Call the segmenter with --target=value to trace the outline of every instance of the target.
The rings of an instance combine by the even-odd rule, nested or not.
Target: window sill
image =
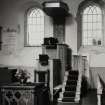
[[[37,45],[29,46],[31,45],[26,45],[23,47],[42,47],[42,45]]]
[[[86,47],[96,48],[100,48],[101,46],[101,48],[105,46],[101,45],[82,45],[81,47],[85,48]]]
[[[81,46],[78,52],[81,53],[96,53],[94,54],[98,53],[96,54],[105,53],[105,46],[101,45],[99,46],[87,45],[85,46]]]

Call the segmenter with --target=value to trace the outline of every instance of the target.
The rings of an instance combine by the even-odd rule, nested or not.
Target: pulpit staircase
[[[80,76],[79,71],[75,70],[69,70],[71,71],[66,71],[65,74],[64,80],[62,88],[62,92],[61,92],[59,97],[58,100],[58,105],[79,105],[80,97],[81,83],[81,74]]]

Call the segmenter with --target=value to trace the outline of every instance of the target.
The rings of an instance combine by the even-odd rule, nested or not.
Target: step
[[[70,80],[78,80],[78,76],[68,75],[67,79]]]
[[[77,71],[69,71],[69,75],[78,75],[80,73]]]
[[[65,87],[65,91],[76,91],[76,86],[72,85],[70,86],[66,85]]]
[[[58,101],[58,105],[81,105],[79,103],[75,102],[66,102]]]
[[[75,102],[75,97],[63,97],[62,102]]]
[[[66,85],[72,85],[77,86],[77,81],[75,80],[67,80],[66,83]]]
[[[77,92],[71,91],[65,91],[63,94],[64,97],[75,97],[75,93]]]

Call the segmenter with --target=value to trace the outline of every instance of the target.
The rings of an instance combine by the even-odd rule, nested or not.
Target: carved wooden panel
[[[3,105],[35,105],[34,102],[35,102],[35,98],[33,92],[34,94],[34,89],[28,88],[24,88],[24,90],[21,86],[21,88],[16,87],[13,87],[9,88],[5,88],[1,91],[3,91]]]
[[[19,85],[15,84],[2,86],[1,91],[2,89],[2,105],[44,105],[42,104],[48,105],[49,103],[49,97],[48,88],[46,87],[44,83],[42,83],[38,84],[40,83],[36,83],[32,85],[27,84],[29,85],[23,84],[17,84]]]

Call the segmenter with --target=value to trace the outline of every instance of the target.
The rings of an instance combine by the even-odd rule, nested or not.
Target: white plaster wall
[[[91,67],[105,67],[105,54],[96,54],[92,55],[90,55],[91,57],[91,61],[90,59],[91,62],[90,63]]]
[[[66,22],[65,35],[65,41],[69,46],[72,50],[73,52],[71,53],[77,53],[77,30],[76,32],[77,28],[77,24],[74,18],[74,17],[71,16],[71,17],[66,18]]]
[[[68,17],[66,17],[66,22],[65,26],[66,24],[65,33],[65,41],[70,47],[70,49],[71,47],[73,52],[71,53],[77,54],[77,23],[76,18],[78,17],[76,17],[78,9],[79,4],[84,0],[66,0],[63,2],[67,3],[67,4],[69,7],[69,13],[72,15]]]
[[[90,67],[105,67],[104,59],[105,57],[105,33],[104,31],[103,44],[102,46],[83,46],[79,49],[78,53],[82,55],[87,55],[89,59],[89,63]],[[105,18],[104,20],[104,25],[105,23]],[[105,0],[101,0],[104,1],[105,3]]]
[[[28,70],[31,74],[31,78],[28,80],[32,82],[34,81],[34,70],[37,69],[37,63],[36,59],[38,59],[40,53],[41,55],[42,53],[42,48],[41,46],[33,47],[24,47],[24,34],[25,36],[24,29],[24,18],[25,12],[29,7],[34,5],[36,6],[41,4],[43,2],[40,0],[36,1],[30,0],[1,0],[0,3],[0,26],[4,27],[3,28],[3,30],[7,30],[8,28],[16,30],[16,43],[17,43],[14,49],[11,53],[6,53],[6,51],[1,50],[0,53],[0,66],[6,66],[14,68],[24,68]],[[53,30],[52,19],[45,15],[45,34],[46,36],[44,37],[48,37],[53,35]],[[8,32],[7,34],[9,34]]]
[[[15,55],[16,55],[20,56],[21,54],[24,55],[21,59],[21,64],[28,65],[30,65],[29,61],[30,62],[33,64],[33,60],[32,56],[35,56],[37,60],[37,57],[38,53],[42,53],[41,48],[33,48],[32,47],[26,48],[24,46],[24,14],[27,8],[29,8],[31,6],[36,5],[36,6],[42,3],[45,0],[38,0],[40,1],[34,0],[35,1],[29,0],[17,0],[19,1],[13,0],[1,0],[2,4],[2,6],[0,7],[2,11],[1,10],[0,20],[1,26],[6,29],[8,28],[15,29],[19,31],[17,35],[17,47],[15,52],[18,52],[18,55],[17,53],[15,54],[14,53],[11,55],[6,55],[2,53],[0,54],[0,58],[2,58],[2,60],[0,60],[0,63],[5,64],[9,64],[11,63],[6,63],[10,61],[10,60],[15,61],[13,64],[14,65],[20,65],[19,62],[17,62],[20,58],[16,56]],[[69,11],[72,15],[72,17],[67,17],[66,20],[65,37],[65,43],[66,43],[72,48],[74,53],[78,52],[77,51],[77,29],[76,16],[77,10],[79,3],[83,0],[72,0],[74,1],[65,0],[65,1],[68,5],[70,9]],[[45,23],[45,37],[53,36],[53,23],[52,19],[47,16],[46,15],[45,21],[48,21],[46,22]],[[32,49],[36,49],[34,51],[34,55],[29,55],[31,50],[32,51],[34,50]],[[12,59],[8,59],[7,61],[3,60],[7,58],[6,57]],[[30,58],[27,62],[26,58],[27,59]],[[27,52],[26,51],[25,53],[26,49],[28,49]],[[24,62],[25,60],[25,64]],[[14,57],[11,57],[12,56]]]
[[[1,24],[0,24],[3,28],[5,30],[9,29],[7,28],[14,29],[18,32],[16,33],[17,35],[17,43],[15,50],[16,51],[14,51],[10,54],[3,53],[3,51],[0,51],[0,64],[9,65],[9,66],[14,65],[12,66],[16,65],[31,66],[35,66],[35,59],[38,59],[38,55],[41,54],[42,54],[42,50],[41,46],[37,47],[24,47],[24,20],[25,22],[24,18],[25,12],[29,7],[34,5],[36,6],[41,4],[42,2],[41,0],[37,1],[25,0],[18,1],[14,0],[3,0],[5,1],[0,1],[2,2],[2,6],[0,7],[2,11],[1,10],[0,21]],[[45,34],[46,36],[44,37],[49,37],[49,35],[52,36],[53,34],[53,32],[52,19],[45,15]]]
[[[1,0],[0,3],[0,26],[3,26],[3,28],[11,28],[15,29],[19,31],[17,35],[17,43],[18,43],[15,51],[11,54],[7,55],[0,51],[0,64],[7,65],[12,66],[10,65],[17,66],[28,66],[32,67],[36,65],[35,60],[36,59],[38,58],[38,54],[42,53],[42,51],[41,47],[24,47],[24,15],[25,9],[32,5],[37,5],[37,1],[39,5],[40,4],[44,1],[47,1],[45,0],[8,0]],[[76,17],[78,6],[83,0],[63,0],[68,4],[70,11],[69,9],[69,13],[73,14],[69,17],[66,17],[65,32],[65,43],[67,43],[72,49],[73,53],[77,53],[77,24]],[[91,49],[95,51],[90,51],[90,49],[90,48],[86,48],[81,48],[79,53],[84,55],[87,54],[89,55],[89,59],[91,59],[89,62],[91,67],[105,67],[104,58],[105,60],[105,47],[101,48],[98,48],[98,55],[97,53],[96,48],[91,48]],[[47,16],[45,21],[47,21],[45,25],[45,35],[46,37],[53,36],[53,24],[52,19]],[[50,23],[50,27],[49,25]],[[100,52],[101,50],[101,54]]]

